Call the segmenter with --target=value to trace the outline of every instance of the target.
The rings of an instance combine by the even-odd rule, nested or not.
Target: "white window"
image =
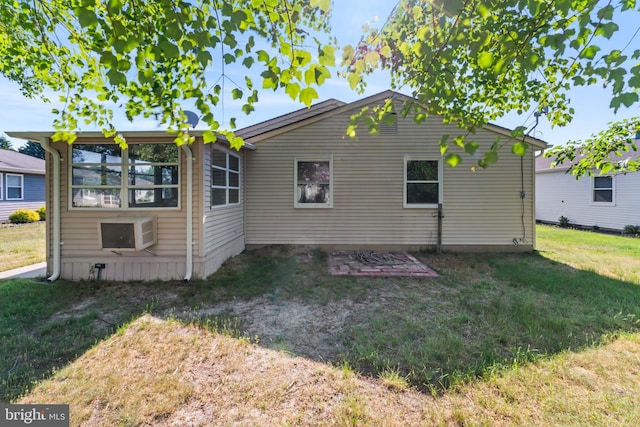
[[[404,207],[433,208],[442,202],[442,166],[440,161],[431,159],[417,158],[406,156],[404,162]]]
[[[3,200],[4,189],[3,180],[3,175],[4,174],[0,173],[0,200]]]
[[[294,186],[294,207],[299,208],[332,208],[332,158],[318,159],[296,159],[294,161]]]
[[[164,144],[130,144],[127,150],[122,150],[117,144],[73,144],[71,151],[72,161],[70,171],[71,193],[70,208],[122,209],[127,208],[177,208],[179,204],[179,149],[173,142]]]
[[[614,196],[615,198],[614,187],[614,180],[612,176],[601,176],[597,177],[592,177],[592,204],[612,205],[615,203]]]
[[[11,174],[6,173],[6,200],[23,200],[24,196],[23,185],[23,175]]]
[[[235,155],[211,146],[212,163],[211,178],[211,206],[217,206],[236,205],[240,203],[240,158]]]

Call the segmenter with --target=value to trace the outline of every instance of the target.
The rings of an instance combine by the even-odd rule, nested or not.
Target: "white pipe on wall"
[[[61,160],[60,153],[51,147],[47,137],[42,137],[39,142],[43,149],[48,153],[52,155],[53,161],[53,177],[52,200],[53,204],[52,209],[47,208],[47,221],[51,221],[52,233],[52,246],[53,270],[51,275],[47,280],[51,282],[56,280],[60,277],[61,257],[61,247],[60,198],[60,164]]]
[[[186,214],[187,215],[186,222],[186,269],[184,281],[190,281],[193,273],[193,162],[194,160],[192,151],[186,143],[181,147],[186,154],[187,177]]]

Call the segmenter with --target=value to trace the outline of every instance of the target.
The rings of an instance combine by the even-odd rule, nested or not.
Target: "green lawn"
[[[11,227],[0,228],[0,271],[4,271],[29,265],[45,261],[45,222],[23,225]]]
[[[97,342],[118,333],[118,326],[146,312],[155,316],[174,319],[314,360],[344,366],[364,376],[402,384],[430,395],[447,395],[468,384],[482,383],[536,363],[565,360],[570,355],[605,345],[620,336],[633,337],[640,331],[640,280],[638,276],[640,240],[544,226],[538,226],[538,252],[527,254],[415,254],[441,275],[437,278],[363,278],[327,276],[327,253],[318,250],[302,251],[292,248],[259,250],[236,257],[208,280],[190,283],[112,283],[96,282],[44,284],[27,280],[0,280],[0,374],[0,400],[9,401],[30,390],[34,384],[80,356]],[[525,392],[542,399],[534,383]],[[611,411],[623,410],[613,397]]]

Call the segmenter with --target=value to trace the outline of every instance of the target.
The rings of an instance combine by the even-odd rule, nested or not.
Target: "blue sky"
[[[629,117],[640,116],[640,104],[629,109],[623,108],[615,115],[609,107],[610,93],[605,89],[593,86],[586,88],[577,88],[570,93],[571,104],[576,111],[573,121],[563,128],[551,128],[545,118],[541,117],[535,136],[556,146],[570,140],[584,139],[606,127],[607,123]],[[10,131],[45,131],[52,129],[53,115],[49,112],[55,105],[25,98],[14,83],[0,77],[0,134]],[[374,22],[377,16],[380,22],[385,20],[395,3],[390,0],[336,0],[333,18],[333,31],[341,45],[358,43],[363,23]],[[238,127],[244,127],[304,107],[292,102],[286,93],[267,91],[260,94],[260,100],[255,112],[248,116],[241,112],[239,103],[232,101],[230,95],[225,101],[224,110],[221,106],[216,112],[219,120],[236,117]],[[318,91],[320,98],[317,102],[332,98],[348,102],[389,89],[389,77],[379,73],[370,79],[366,92],[361,95],[351,90],[345,80],[337,78],[329,79]],[[633,12],[619,22],[621,30],[617,37],[610,41],[611,45],[622,49],[640,26],[639,12]],[[158,128],[156,120],[139,118],[130,124],[122,114],[116,113],[116,125],[119,130],[149,130]],[[522,125],[530,127],[535,120],[528,112],[521,116],[511,114],[495,123],[510,128]],[[639,33],[627,48],[627,54],[640,47]],[[13,148],[19,148],[25,142],[12,139]],[[229,92],[234,86],[228,79],[225,84]],[[233,81],[240,82],[245,79],[232,76]],[[82,130],[97,130],[89,125]],[[50,99],[58,99],[53,93]]]

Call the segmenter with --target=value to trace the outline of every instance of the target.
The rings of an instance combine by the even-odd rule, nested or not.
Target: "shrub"
[[[40,220],[41,221],[45,221],[46,219],[46,207],[44,206],[43,206],[35,211],[39,214]]]
[[[622,234],[626,235],[636,235],[640,234],[640,225],[628,225],[624,226]]]
[[[568,218],[564,216],[560,216],[558,220],[560,227],[568,227],[570,222],[569,218]]]
[[[600,230],[600,227],[597,225],[593,225],[592,228],[592,230],[596,232]]]
[[[9,215],[9,221],[12,223],[17,224],[37,222],[40,220],[40,215],[36,211],[25,209],[20,209]]]

